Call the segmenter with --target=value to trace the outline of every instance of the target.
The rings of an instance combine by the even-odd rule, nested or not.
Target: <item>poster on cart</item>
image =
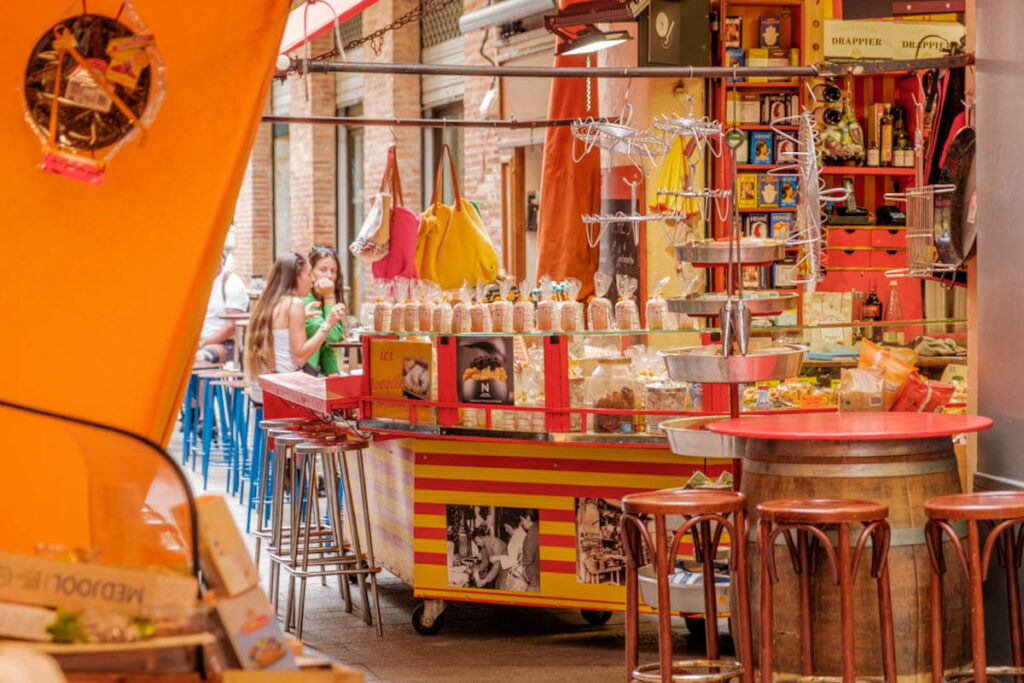
[[[450,586],[461,588],[477,588],[505,591],[540,592],[540,533],[537,509],[448,504],[446,508],[447,526],[447,556]]]
[[[575,498],[577,578],[578,583],[624,585],[625,581],[625,555],[620,528],[622,509],[621,501],[616,499],[594,498]]]
[[[513,339],[509,337],[472,337],[457,339],[457,349],[458,393],[460,402],[467,403],[510,405],[514,404],[513,363]]]
[[[384,340],[372,339],[370,343],[370,395],[376,397],[421,400],[429,400],[432,396],[431,380],[432,370],[432,344],[428,342],[414,342],[398,340]],[[406,405],[399,403],[374,402],[373,417],[410,420],[410,410]],[[431,421],[433,411],[429,408],[415,408],[415,422]]]

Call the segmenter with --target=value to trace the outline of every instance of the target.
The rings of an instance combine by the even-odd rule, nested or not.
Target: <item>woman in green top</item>
[[[306,319],[306,330],[307,338],[312,337],[326,320],[324,312],[336,304],[344,306],[343,297],[343,282],[340,269],[340,263],[335,249],[322,246],[314,246],[309,253],[309,261],[311,265],[314,284],[311,291],[305,298],[306,304],[315,303],[320,307],[315,314]],[[342,341],[345,336],[344,318],[330,329],[324,342],[308,361],[314,368],[327,375],[339,373],[337,354],[327,345]]]

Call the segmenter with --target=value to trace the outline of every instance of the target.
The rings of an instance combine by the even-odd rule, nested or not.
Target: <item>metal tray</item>
[[[670,297],[666,299],[668,310],[673,313],[681,313],[693,316],[717,316],[725,302],[728,295],[724,292],[711,292],[694,294],[680,297]],[[795,306],[799,295],[794,292],[780,292],[772,290],[744,291],[743,300],[752,315],[759,316],[777,315]]]
[[[678,261],[688,262],[697,265],[725,265],[729,264],[730,245],[729,241],[719,241],[704,240],[675,246],[676,257]],[[744,264],[763,264],[783,260],[785,256],[785,243],[780,240],[760,240],[755,244],[745,244],[741,242],[739,249],[740,262]]]
[[[752,350],[746,356],[732,355],[727,358],[722,356],[720,345],[686,347],[662,351],[658,354],[665,360],[669,377],[676,380],[716,383],[741,383],[790,378],[798,375],[802,364],[803,355],[807,347],[795,345],[780,345]],[[718,354],[712,355],[716,349]]]
[[[669,594],[671,611],[675,613],[690,614],[705,614],[703,581],[693,584],[681,584],[673,582],[669,583]],[[639,589],[644,603],[651,607],[658,608],[658,594],[655,568],[651,565],[645,565],[638,568]],[[728,612],[730,583],[715,580],[716,608],[719,613]]]
[[[713,432],[708,429],[698,428],[720,420],[729,419],[729,415],[679,418],[665,421],[658,425],[666,434],[672,452],[681,455],[693,457],[736,459],[743,458],[746,450],[746,440],[741,437],[733,437]],[[756,419],[755,415],[749,419]]]

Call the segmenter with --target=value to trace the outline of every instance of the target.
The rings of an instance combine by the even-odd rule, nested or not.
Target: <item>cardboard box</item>
[[[742,16],[726,16],[724,26],[724,44],[727,49],[738,48],[742,48]]]
[[[757,204],[759,208],[777,208],[779,204],[779,196],[780,186],[778,177],[766,174],[762,174],[758,176],[758,185]]]
[[[768,67],[769,48],[750,48],[747,54],[747,65],[751,67]],[[747,81],[754,83],[763,83],[768,82],[768,78],[764,76],[750,76]]]
[[[733,67],[743,67],[746,63],[746,51],[738,47],[728,47],[726,50],[726,66]],[[728,83],[735,82],[744,82],[745,78],[741,76],[736,78],[728,77],[724,80]]]
[[[196,602],[198,591],[198,583],[195,577],[185,576],[160,569],[150,571],[109,565],[65,562],[0,552],[0,601],[5,601],[66,609],[105,608],[133,616],[144,616],[166,609],[177,613]]]
[[[769,237],[769,214],[761,212],[752,212],[743,214],[744,222],[744,235],[750,237],[765,239]]]
[[[47,608],[7,603],[0,603],[0,638],[12,638],[24,640],[47,642],[51,641],[51,636],[45,629],[56,620],[56,611]]]
[[[768,131],[756,130],[750,132],[749,137],[750,142],[749,151],[749,163],[753,164],[770,165],[773,163],[774,154],[773,152],[774,146],[773,131]]]
[[[757,174],[747,173],[742,173],[737,176],[738,194],[738,202],[737,206],[740,208],[757,208],[757,182],[758,178]]]
[[[218,596],[215,608],[225,632],[239,661],[244,669],[259,671],[293,671],[297,669],[295,659],[273,610],[262,590],[256,587],[234,597]]]
[[[781,17],[777,15],[762,15],[760,18],[759,41],[760,48],[779,48],[781,45]]]
[[[799,177],[794,175],[779,176],[780,188],[779,206],[786,208],[796,207],[798,202]],[[791,161],[783,159],[782,162]]]
[[[775,239],[787,241],[791,232],[795,213],[791,212],[773,212],[769,214],[770,236]]]
[[[196,499],[200,554],[200,564],[206,586],[233,597],[259,584],[259,574],[223,497],[218,495],[205,495]]]

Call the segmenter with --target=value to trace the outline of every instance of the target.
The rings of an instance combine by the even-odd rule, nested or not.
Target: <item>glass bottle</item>
[[[890,283],[889,296],[884,318],[887,323],[890,322],[901,321],[903,318],[898,288],[898,282],[893,279]],[[887,343],[901,345],[905,343],[905,335],[902,325],[886,325],[883,329],[883,341]]]
[[[894,155],[894,166],[905,167],[913,166],[913,153],[909,135],[905,128],[904,112],[902,108],[895,107],[893,111],[894,121],[893,135]]]
[[[865,293],[860,291],[852,290],[852,322],[856,323],[863,319],[863,308],[865,301]],[[852,328],[852,343],[859,342],[864,333],[863,328],[855,324]]]
[[[879,125],[880,137],[880,165],[884,167],[891,167],[893,164],[893,127],[891,110],[889,105],[886,105]]]
[[[866,165],[869,167],[878,167],[880,164],[880,153],[877,140],[873,138],[866,154]]]
[[[592,376],[587,379],[585,392],[587,407],[601,410],[620,409],[627,412],[619,414],[594,414],[589,417],[590,431],[602,433],[633,433],[638,426],[636,411],[641,408],[639,403],[643,388],[642,384],[630,369],[630,358],[624,357],[598,358],[597,368]]]
[[[869,291],[862,306],[862,319],[866,322],[871,322],[878,323],[882,321],[882,303],[876,291],[876,284],[873,278],[870,282]],[[864,335],[877,343],[882,342],[882,332],[881,327],[877,326],[869,328],[865,328]]]

